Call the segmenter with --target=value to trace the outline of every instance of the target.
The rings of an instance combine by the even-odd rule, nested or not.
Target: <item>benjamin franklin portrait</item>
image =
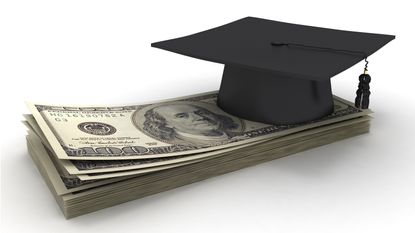
[[[138,128],[149,136],[161,141],[172,144],[197,146],[198,147],[211,146],[224,144],[244,129],[244,124],[242,120],[233,116],[226,114],[214,104],[197,102],[177,101],[174,102],[150,106],[146,108],[138,110],[133,114],[133,122]]]

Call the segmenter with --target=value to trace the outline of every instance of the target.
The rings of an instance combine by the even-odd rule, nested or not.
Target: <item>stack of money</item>
[[[370,111],[356,108],[350,102],[334,96],[334,109],[333,113],[318,120],[299,124],[269,125],[242,119],[223,112],[216,104],[217,91],[146,104],[110,107],[96,106],[57,106],[28,103],[31,114],[25,115],[24,123],[28,129],[27,141],[28,151],[67,219],[125,202],[174,188],[302,151],[364,133],[369,131]]]

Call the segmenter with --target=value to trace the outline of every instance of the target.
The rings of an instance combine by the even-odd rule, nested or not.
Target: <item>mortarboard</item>
[[[218,106],[227,112],[245,119],[271,124],[292,123],[298,123],[317,119],[329,114],[333,111],[333,103],[330,78],[365,59],[366,63],[365,72],[359,78],[360,82],[355,103],[356,107],[367,108],[369,101],[369,87],[370,77],[367,73],[367,57],[395,38],[395,36],[379,34],[346,31],[308,26],[287,23],[251,17],[247,17],[225,25],[184,37],[153,43],[152,47],[158,48],[200,59],[225,64],[217,102]]]

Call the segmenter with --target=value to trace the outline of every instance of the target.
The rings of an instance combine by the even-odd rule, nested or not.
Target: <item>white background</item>
[[[415,155],[414,67],[413,57],[415,44],[414,23],[414,7],[409,5],[410,1],[375,1],[371,3],[359,1],[249,1],[207,1],[203,2],[161,1],[1,1],[0,8],[1,151],[1,232],[182,232],[403,232],[415,232]],[[20,122],[22,113],[27,113],[24,100],[61,104],[113,104],[136,103],[191,94],[218,89],[223,65],[202,61],[150,47],[150,43],[186,35],[234,21],[245,16],[253,16],[288,22],[349,30],[390,34],[398,38],[370,57],[369,71],[372,77],[371,109],[375,110],[371,133],[346,140],[149,197],[66,221],[27,153],[25,142],[25,129]],[[353,101],[364,63],[360,63],[332,79],[333,93]]]

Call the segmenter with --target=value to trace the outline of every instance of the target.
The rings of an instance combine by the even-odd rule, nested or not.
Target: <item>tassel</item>
[[[365,58],[366,65],[365,66],[364,73],[359,76],[359,82],[358,89],[356,92],[355,107],[363,109],[368,109],[369,105],[369,97],[371,93],[369,84],[371,80],[371,78],[369,74],[368,73],[367,67],[368,63],[367,59]]]

